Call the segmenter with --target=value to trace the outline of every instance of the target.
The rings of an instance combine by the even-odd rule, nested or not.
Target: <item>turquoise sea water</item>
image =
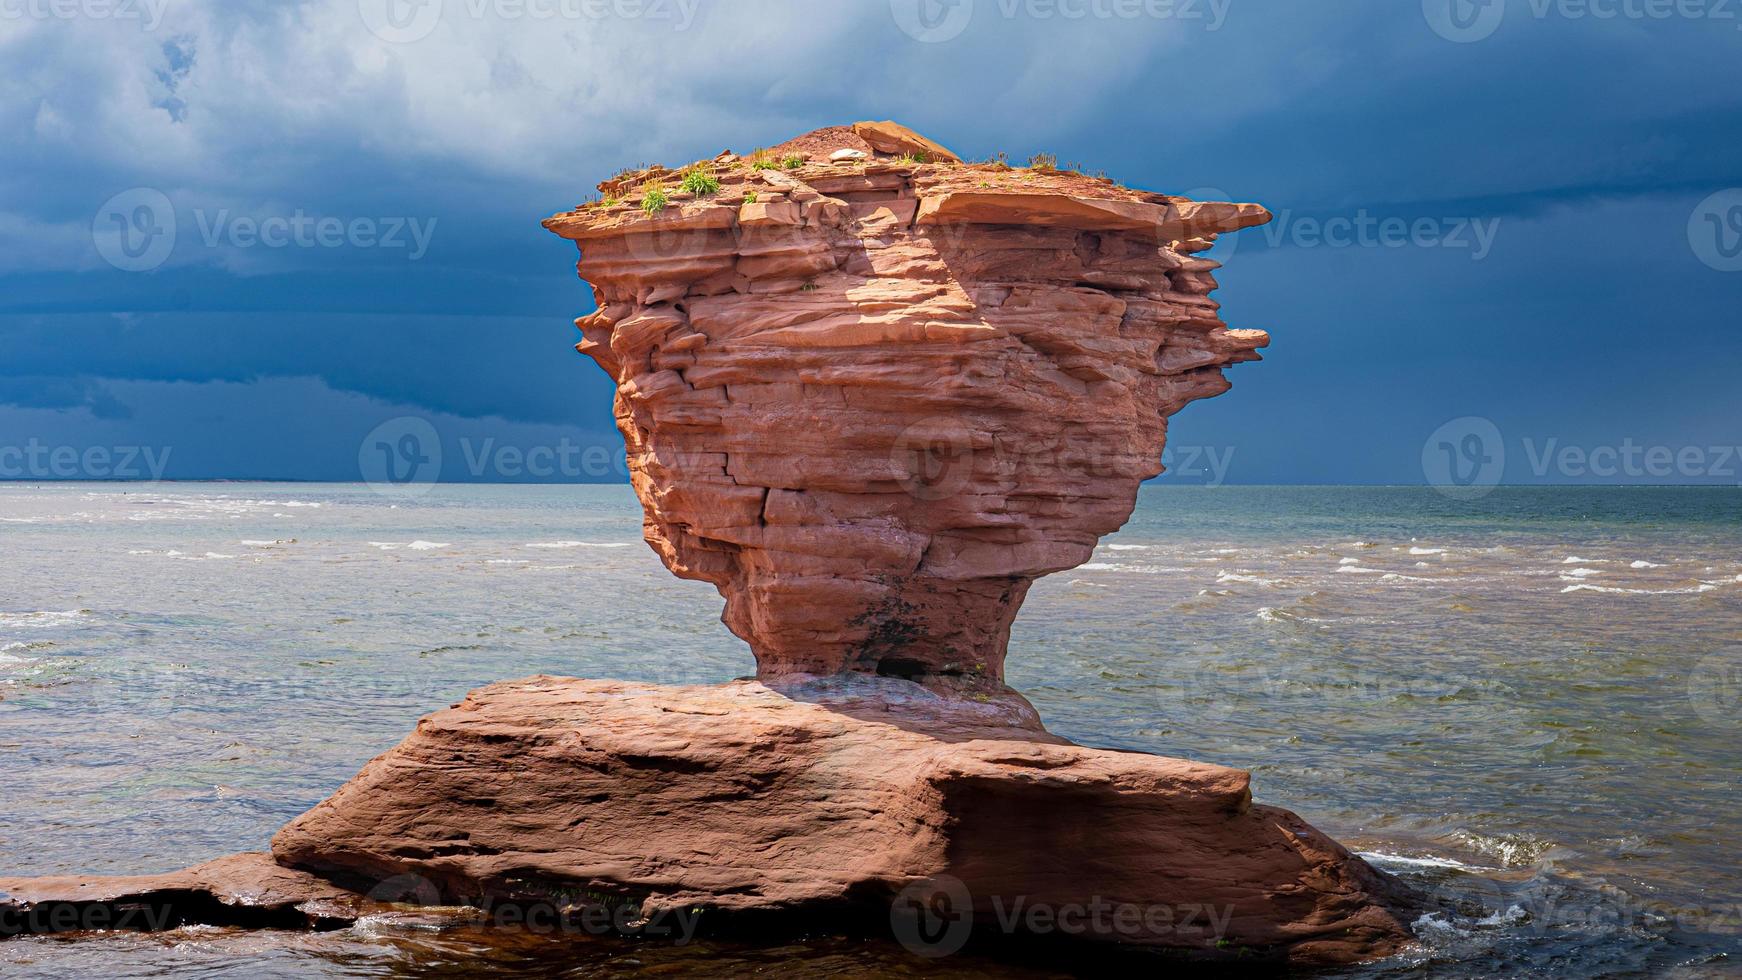
[[[1742,490],[1506,487],[1476,501],[1455,501],[1426,488],[1149,488],[1127,529],[1103,542],[1092,563],[1037,583],[1013,633],[1008,679],[1037,705],[1053,730],[1077,740],[1250,768],[1257,799],[1290,807],[1382,865],[1463,906],[1418,922],[1419,950],[1345,976],[1720,976],[1742,962],[1742,812]],[[675,580],[640,540],[640,511],[628,487],[437,487],[423,497],[384,496],[363,485],[173,484],[156,486],[0,485],[0,874],[152,873],[263,845],[276,828],[325,796],[428,712],[489,681],[538,673],[708,684],[752,672],[749,651],[717,622],[721,602],[709,585]],[[0,974],[202,976],[636,975],[652,971],[995,975],[1030,965],[967,957],[924,963],[889,941],[821,936],[776,948],[553,940],[462,930],[432,933],[377,925],[318,935],[191,929],[164,934],[0,941]]]

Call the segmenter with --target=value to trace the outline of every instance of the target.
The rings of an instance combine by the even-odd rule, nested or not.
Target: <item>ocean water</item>
[[[1476,501],[1453,501],[1427,488],[1145,488],[1135,518],[1083,567],[1038,582],[1013,632],[1008,679],[1038,706],[1052,730],[1087,744],[1137,749],[1250,768],[1257,799],[1287,806],[1449,905],[1416,923],[1417,950],[1337,977],[1718,976],[1742,970],[1742,490],[1505,488]],[[438,487],[422,497],[387,496],[362,485],[218,484],[0,486],[0,875],[148,873],[264,846],[274,829],[324,797],[429,712],[490,681],[538,673],[711,684],[753,671],[750,653],[718,623],[720,600],[709,585],[675,580],[640,540],[640,511],[628,487]],[[400,928],[374,923],[326,934],[214,930],[0,941],[0,976],[633,976],[646,974],[1043,975],[1062,968],[983,953],[926,961],[881,938],[820,936],[772,948],[525,936],[502,930]]]

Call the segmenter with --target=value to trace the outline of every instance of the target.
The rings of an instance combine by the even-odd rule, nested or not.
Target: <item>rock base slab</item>
[[[284,828],[272,842],[278,863],[342,881],[416,875],[444,903],[610,900],[635,904],[649,920],[681,909],[723,921],[818,916],[838,924],[893,922],[901,939],[904,915],[939,917],[915,933],[923,943],[947,943],[960,932],[1042,932],[1199,954],[1256,956],[1302,963],[1345,963],[1387,955],[1408,941],[1404,897],[1393,882],[1287,811],[1252,804],[1245,771],[1142,754],[1084,748],[1047,733],[1017,694],[953,696],[890,678],[788,678],[778,689],[756,682],[684,688],[536,677],[479,689],[460,704],[425,718],[401,745],[374,760],[328,800]],[[1098,908],[1101,927],[1048,921],[1062,913],[1086,923]]]

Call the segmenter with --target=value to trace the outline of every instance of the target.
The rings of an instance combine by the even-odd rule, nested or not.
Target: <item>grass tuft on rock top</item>
[[[656,215],[666,209],[669,205],[669,199],[662,188],[655,186],[645,190],[641,203],[642,210],[650,216]]]
[[[682,189],[699,198],[713,195],[719,192],[721,185],[720,179],[700,165],[689,169],[684,173],[681,182]]]

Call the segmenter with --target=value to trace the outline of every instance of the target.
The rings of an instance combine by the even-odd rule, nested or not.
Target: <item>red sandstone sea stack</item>
[[[945,148],[891,122],[819,130],[752,157],[725,154],[679,173],[652,167],[601,184],[604,200],[548,219],[546,228],[577,243],[599,310],[579,321],[586,352],[617,382],[616,409],[649,542],[675,574],[714,583],[726,599],[725,622],[756,654],[758,678],[685,689],[543,676],[489,686],[422,720],[408,738],[273,838],[273,865],[257,854],[156,879],[0,881],[0,908],[36,922],[84,902],[245,909],[263,922],[346,922],[372,906],[354,893],[485,907],[537,904],[574,916],[603,896],[639,926],[695,913],[725,929],[877,928],[933,954],[960,940],[1034,930],[1007,909],[1116,910],[1072,938],[1204,957],[1335,965],[1386,956],[1407,944],[1416,898],[1290,812],[1253,803],[1246,771],[1075,744],[1046,732],[1031,704],[1002,683],[1009,627],[1035,578],[1080,564],[1131,515],[1140,482],[1157,474],[1169,416],[1191,401],[1225,392],[1224,367],[1256,358],[1264,333],[1226,328],[1212,299],[1217,263],[1198,257],[1217,236],[1269,220],[1259,205],[1195,202],[1044,167],[963,164]],[[914,922],[938,910],[952,913],[941,935]]]
[[[550,218],[545,227],[580,245],[579,275],[592,284],[599,311],[579,321],[581,345],[617,382],[616,414],[646,516],[646,538],[676,575],[713,582],[726,598],[724,622],[754,650],[761,676],[856,671],[906,677],[1000,680],[1010,626],[1033,580],[1086,562],[1099,539],[1129,520],[1141,481],[1158,475],[1168,418],[1191,401],[1227,390],[1222,370],[1269,342],[1263,331],[1226,329],[1211,298],[1217,262],[1195,256],[1217,235],[1268,221],[1260,205],[1191,202],[1057,170],[962,164],[936,144],[889,122],[810,133],[755,160],[725,155],[701,169],[720,186],[704,196],[680,192],[676,174],[654,169],[603,184],[604,202]],[[651,212],[640,205],[663,182],[670,205]],[[860,153],[856,159],[832,160],[831,148]]]

